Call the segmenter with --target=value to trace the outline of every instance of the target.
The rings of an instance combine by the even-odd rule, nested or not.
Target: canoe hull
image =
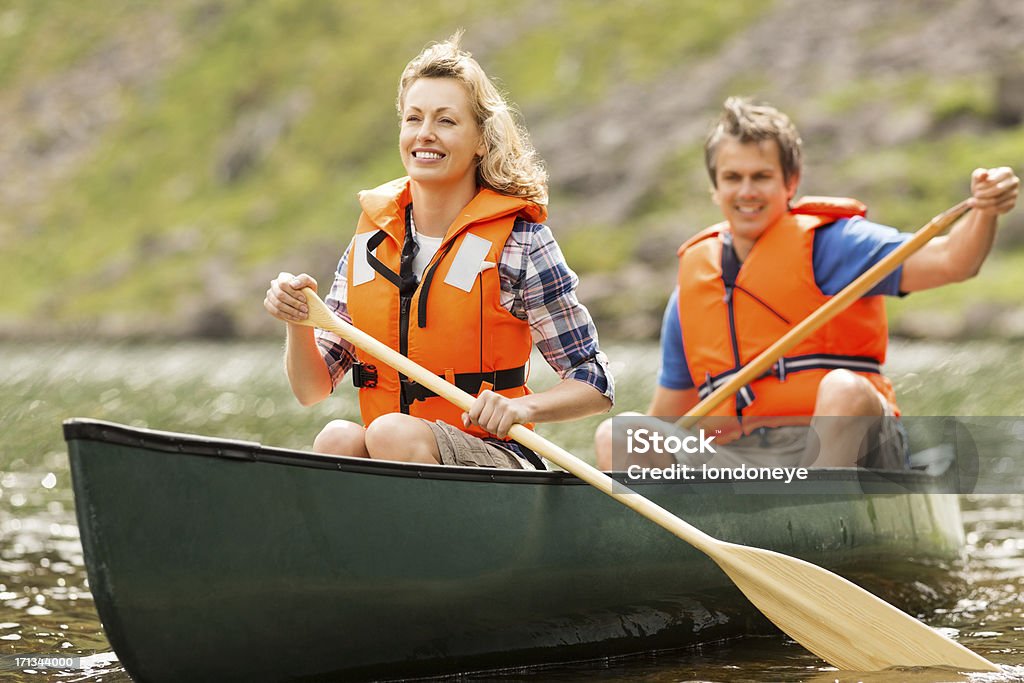
[[[683,646],[771,629],[722,573],[702,554],[599,492],[562,473],[508,473],[327,458],[242,443],[151,432],[80,419],[66,424],[77,510],[92,591],[108,637],[129,673],[138,681],[343,679],[415,676],[593,658]],[[848,575],[917,559],[946,561],[957,558],[964,541],[956,496],[927,493],[858,493],[861,482],[838,478],[831,493],[739,493],[728,484],[644,486],[641,492],[715,537],[795,555]]]

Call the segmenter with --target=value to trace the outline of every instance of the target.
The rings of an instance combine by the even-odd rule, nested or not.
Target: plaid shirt
[[[599,350],[597,331],[589,312],[576,298],[577,276],[567,265],[548,226],[518,220],[505,245],[498,264],[501,292],[500,303],[516,317],[529,323],[533,340],[547,362],[562,379],[574,379],[590,385],[614,401],[614,384],[605,354]],[[317,328],[316,338],[335,387],[350,368],[354,359],[354,347],[333,333]],[[351,248],[351,242],[339,262],[335,278],[325,303],[341,317],[351,323],[347,307],[347,264]]]

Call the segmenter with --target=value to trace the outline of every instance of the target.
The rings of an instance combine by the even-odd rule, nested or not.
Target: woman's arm
[[[330,373],[316,342],[314,329],[300,323],[308,316],[305,297],[300,291],[307,287],[316,291],[317,285],[315,279],[305,273],[297,275],[282,272],[272,281],[264,302],[265,309],[274,317],[286,323],[285,370],[292,390],[301,405],[307,406],[317,403],[329,395],[333,387]]]
[[[517,229],[510,238],[516,248],[503,254],[503,262],[507,253],[520,263],[504,264],[502,276],[509,276],[513,292],[512,313],[526,319],[530,325],[534,341],[547,362],[562,378],[561,382],[548,390],[511,400],[494,392],[483,392],[463,419],[466,425],[475,424],[503,439],[513,423],[566,421],[608,411],[613,403],[614,388],[605,357],[599,350],[596,328],[588,311],[577,299],[575,294],[578,278],[568,267],[549,229],[542,225],[524,224],[525,229]]]

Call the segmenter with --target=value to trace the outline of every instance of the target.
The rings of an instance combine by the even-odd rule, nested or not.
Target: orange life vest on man
[[[758,238],[746,259],[740,265],[733,250],[728,224],[723,222],[701,232],[679,247],[679,310],[685,356],[693,382],[702,399],[831,298],[816,285],[812,259],[815,230],[839,219],[865,215],[866,207],[854,199],[808,197],[795,204],[792,209]],[[866,377],[899,414],[892,385],[880,371],[885,359],[888,339],[885,306],[881,296],[869,296],[858,300],[787,353],[767,375],[755,380],[714,410],[706,424],[721,430],[720,443],[762,427],[807,424],[814,410],[818,385],[827,372],[842,367]]]
[[[532,202],[482,188],[448,229],[440,247],[417,284],[410,257],[402,258],[407,237],[406,212],[411,200],[408,178],[401,178],[359,195],[362,211],[348,261],[348,307],[353,324],[422,366],[475,395],[488,388],[512,399],[529,393],[525,383],[532,342],[529,324],[511,314],[500,303],[499,259],[518,217],[537,223],[547,218],[545,208]],[[359,393],[362,418],[366,426],[382,414],[400,412],[430,420],[441,420],[477,436],[493,436],[476,427],[465,429],[461,419],[462,410],[362,351],[357,351],[357,364],[352,368]]]

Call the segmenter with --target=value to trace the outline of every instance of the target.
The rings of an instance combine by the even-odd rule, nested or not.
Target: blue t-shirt
[[[912,233],[901,233],[894,228],[878,224],[860,218],[840,219],[815,231],[812,260],[815,282],[825,295],[835,295],[896,248],[912,237]],[[693,387],[685,356],[678,309],[678,288],[669,299],[663,318],[661,334],[661,364],[658,380],[660,386],[670,389],[683,390]],[[872,288],[866,296],[879,295],[900,296],[899,287],[902,271],[901,265]]]

